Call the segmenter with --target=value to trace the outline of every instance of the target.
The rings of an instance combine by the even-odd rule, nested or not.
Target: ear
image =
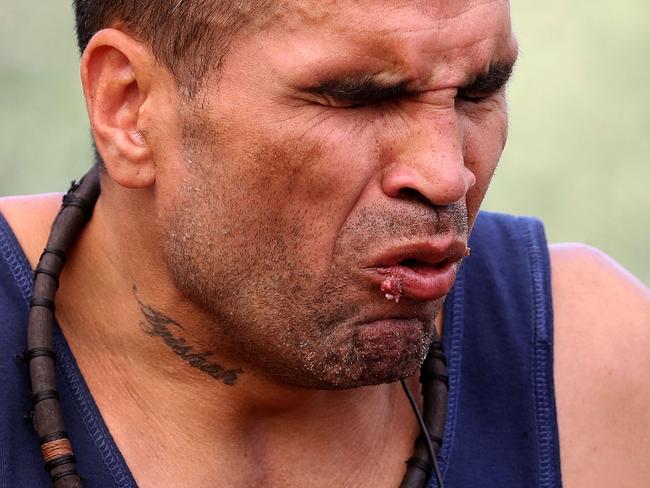
[[[143,188],[153,185],[155,181],[155,163],[152,151],[147,142],[146,118],[143,112],[148,97],[155,66],[154,56],[145,46],[126,34],[115,29],[104,29],[95,34],[84,51],[81,62],[81,78],[89,117],[96,146],[106,166],[108,174],[119,184],[128,188]]]

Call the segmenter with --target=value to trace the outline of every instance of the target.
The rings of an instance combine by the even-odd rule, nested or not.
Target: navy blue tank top
[[[561,488],[561,481],[553,377],[553,337],[549,257],[542,224],[536,220],[481,212],[471,237],[472,256],[463,262],[453,289],[445,302],[444,337],[450,380],[448,415],[439,462],[447,488]],[[25,256],[5,220],[0,214],[0,384],[3,388],[0,403],[0,488],[52,486],[43,467],[38,441],[29,417],[31,406],[30,385],[27,366],[19,357],[26,347],[26,325],[33,275]],[[57,327],[55,337],[57,384],[67,430],[77,453],[77,466],[87,487],[135,487],[136,483],[104,422],[62,333]],[[430,488],[436,487],[436,480],[430,480]]]

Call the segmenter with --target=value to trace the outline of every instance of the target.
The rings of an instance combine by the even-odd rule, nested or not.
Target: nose
[[[445,206],[463,199],[469,190],[476,182],[475,176],[465,165],[463,154],[463,144],[462,137],[455,114],[450,114],[441,119],[429,120],[426,127],[403,136],[400,141],[393,140],[391,145],[399,149],[390,151],[390,155],[383,155],[389,164],[385,165],[382,181],[382,190],[388,196],[394,198],[414,197],[414,193],[420,198],[435,206]]]

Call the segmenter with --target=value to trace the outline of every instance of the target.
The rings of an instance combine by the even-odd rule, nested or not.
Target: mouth
[[[373,261],[375,266],[368,266],[372,279],[386,299],[398,302],[402,296],[417,300],[426,301],[435,300],[443,297],[448,294],[455,280],[458,265],[462,258],[467,255],[467,246],[463,240],[454,240],[443,243],[417,243],[390,249]]]

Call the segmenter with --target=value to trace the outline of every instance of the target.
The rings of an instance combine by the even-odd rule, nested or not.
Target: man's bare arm
[[[567,488],[632,487],[650,486],[650,464],[647,459],[650,446],[650,293],[647,288],[603,253],[587,246],[570,244],[551,247],[552,282],[555,317],[555,372],[563,480]]]

